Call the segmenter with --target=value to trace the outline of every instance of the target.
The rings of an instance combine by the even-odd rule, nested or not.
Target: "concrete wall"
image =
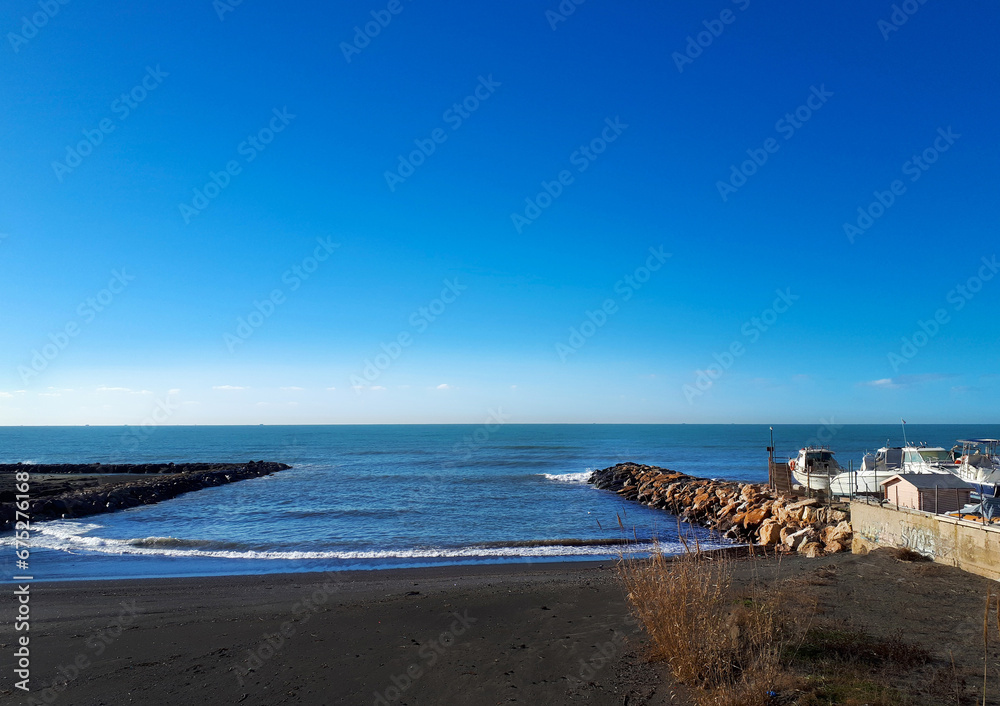
[[[863,545],[908,548],[932,559],[986,577],[1000,581],[1000,526],[992,526],[919,511],[857,502],[851,502],[851,523],[855,537]]]

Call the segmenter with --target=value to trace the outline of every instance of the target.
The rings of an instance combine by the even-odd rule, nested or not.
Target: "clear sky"
[[[274,3],[261,0],[185,0],[169,3],[10,0],[0,11],[0,360],[0,424],[485,422],[492,414],[514,422],[935,422],[995,422],[1000,408],[997,135],[1000,7],[981,1],[766,3],[759,0],[614,3],[607,0],[444,4],[420,0]]]

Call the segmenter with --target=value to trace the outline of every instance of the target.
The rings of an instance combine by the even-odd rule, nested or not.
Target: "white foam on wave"
[[[583,472],[560,474],[539,474],[549,480],[562,482],[587,483],[592,475],[592,471],[588,470]]]
[[[36,524],[32,544],[33,548],[42,548],[74,553],[92,553],[108,555],[130,555],[168,557],[194,557],[257,560],[353,560],[512,557],[606,556],[619,554],[621,547],[548,545],[525,547],[435,547],[387,550],[323,551],[279,551],[212,549],[206,547],[232,544],[202,540],[187,540],[170,537],[158,537],[123,539],[101,538],[88,534],[102,526],[94,524],[79,524],[59,520]],[[659,542],[659,551],[670,554],[683,552],[682,544],[674,542]],[[656,548],[653,544],[644,542],[627,547],[628,553],[648,553]],[[13,537],[0,538],[0,545],[13,545]]]

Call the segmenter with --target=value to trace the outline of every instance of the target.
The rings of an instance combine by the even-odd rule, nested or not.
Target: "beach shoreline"
[[[559,703],[571,693],[586,694],[590,703],[621,703],[623,690],[635,689],[632,703],[647,703],[647,695],[662,688],[659,670],[635,658],[639,634],[615,574],[615,561],[436,567],[300,574],[61,582],[32,586],[32,695],[59,693],[54,703],[174,703],[195,698],[202,703],[378,703],[377,693],[388,703],[494,703],[493,694],[515,694],[521,703]],[[629,653],[640,674],[621,676],[613,667]],[[44,691],[54,681],[67,683],[65,693]],[[8,689],[2,697],[22,697]]]
[[[15,693],[9,681],[4,683],[0,701],[12,703],[102,703],[379,704],[494,704],[499,703],[682,704],[690,702],[663,664],[648,660],[648,640],[633,618],[614,561],[466,566],[250,576],[85,581],[39,584],[32,587],[31,694]],[[901,561],[888,549],[862,556],[843,553],[817,560],[796,556],[762,557],[733,564],[737,591],[752,585],[780,586],[797,601],[792,607],[817,626],[864,630],[879,637],[899,634],[931,651],[931,661],[906,677],[899,687],[919,696],[913,703],[940,703],[929,690],[944,678],[972,685],[982,677],[982,599],[992,582],[940,564]],[[990,646],[990,659],[1000,659],[1000,649]],[[939,610],[944,595],[949,596],[948,610]]]

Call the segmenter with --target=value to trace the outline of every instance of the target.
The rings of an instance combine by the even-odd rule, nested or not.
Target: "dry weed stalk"
[[[781,652],[783,647],[781,623],[771,602],[763,599],[758,589],[748,598],[738,601],[733,589],[734,559],[713,557],[700,551],[688,551],[669,560],[657,549],[649,560],[623,559],[618,566],[633,609],[651,637],[654,655],[667,661],[675,678],[682,683],[694,687],[699,704],[718,706],[762,706],[768,702],[767,694],[779,676]]]

